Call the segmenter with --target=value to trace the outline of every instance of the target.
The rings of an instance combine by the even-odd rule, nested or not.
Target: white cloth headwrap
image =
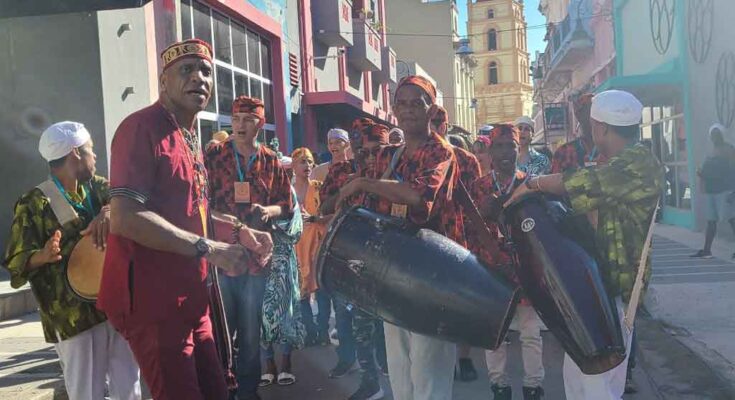
[[[340,139],[344,141],[349,143],[350,142],[348,132],[342,129],[336,128],[328,130],[328,140],[335,139]]]
[[[726,133],[726,129],[722,124],[718,123],[714,123],[709,129],[709,135],[711,136],[715,130],[719,130],[723,136],[724,137]]]
[[[42,134],[39,143],[39,151],[43,158],[49,161],[57,160],[62,158],[69,154],[72,150],[85,144],[91,139],[91,136],[83,124],[69,121],[64,121],[49,126]]]
[[[527,116],[521,116],[515,120],[514,124],[517,128],[520,124],[525,124],[531,127],[532,130],[535,130],[535,121],[529,117]]]
[[[643,105],[635,96],[628,92],[617,90],[608,90],[595,95],[592,100],[590,116],[594,120],[614,126],[632,126],[640,123],[642,116]]]

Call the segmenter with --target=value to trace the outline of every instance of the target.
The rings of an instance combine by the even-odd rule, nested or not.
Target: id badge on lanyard
[[[247,204],[251,203],[251,189],[250,182],[245,181],[245,177],[240,165],[239,155],[233,141],[232,144],[232,148],[235,158],[235,162],[238,174],[239,181],[234,182],[234,193],[235,203],[240,204]],[[255,153],[248,159],[247,170],[248,172],[250,170],[255,160]]]
[[[408,207],[407,205],[403,204],[396,203],[392,203],[391,208],[391,216],[405,219],[407,215]]]

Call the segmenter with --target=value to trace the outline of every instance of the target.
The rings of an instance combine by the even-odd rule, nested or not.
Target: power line
[[[389,27],[389,31],[384,33],[387,36],[427,37],[456,37],[465,38],[473,36],[483,36],[487,34],[486,32],[462,35],[448,34],[426,33],[391,32]],[[521,28],[515,28],[496,30],[496,33],[533,30],[538,29],[561,25],[561,23],[547,23],[545,24],[541,24],[528,26]],[[614,15],[610,13],[603,13],[599,14],[593,14],[583,17],[579,17],[579,19],[590,19],[600,17],[608,17]],[[354,31],[335,31],[319,30],[319,33],[331,33],[350,34],[354,34]]]

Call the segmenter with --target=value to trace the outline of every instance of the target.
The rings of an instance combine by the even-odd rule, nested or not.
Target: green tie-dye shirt
[[[564,183],[575,212],[582,214],[597,210],[596,242],[601,258],[601,270],[609,297],[621,296],[625,302],[629,300],[637,273],[641,254],[655,206],[663,188],[663,172],[659,162],[645,146],[638,144],[626,148],[619,154],[609,160],[607,165],[595,168],[588,168],[564,174]],[[647,287],[651,272],[649,256],[647,263],[648,268],[644,281]]]
[[[29,282],[38,304],[46,342],[53,343],[67,339],[106,320],[105,315],[97,310],[94,303],[80,301],[66,285],[65,272],[66,264],[74,246],[82,236],[78,233],[86,227],[94,216],[80,214],[80,219],[68,223],[62,228],[52,210],[48,199],[40,189],[35,188],[18,199],[14,209],[14,217],[3,264],[11,273],[11,287],[18,288]],[[42,249],[56,230],[62,231],[61,248],[62,260],[54,264],[45,265],[33,270],[26,269],[26,265],[32,254]],[[100,211],[101,205],[109,203],[108,182],[103,178],[95,176],[87,186],[95,213]],[[80,185],[80,191],[70,194],[73,200],[81,202],[85,199]]]

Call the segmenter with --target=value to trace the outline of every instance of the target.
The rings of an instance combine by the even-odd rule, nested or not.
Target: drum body
[[[92,302],[96,301],[99,292],[105,256],[105,251],[96,248],[91,235],[82,238],[75,246],[68,261],[66,271],[66,277],[67,285],[72,292],[82,300]]]
[[[564,349],[585,374],[597,374],[610,370],[622,362],[625,356],[625,345],[622,337],[620,319],[615,303],[606,293],[598,266],[594,241],[594,233],[589,225],[573,218],[567,208],[559,202],[551,202],[539,195],[532,195],[506,209],[502,219],[514,245],[519,262],[518,275],[521,286],[545,324],[560,342]]]
[[[352,303],[368,313],[410,331],[476,347],[495,349],[502,343],[519,299],[519,288],[498,275],[491,273],[465,248],[438,233],[425,229],[419,229],[403,220],[385,216],[359,207],[355,207],[339,213],[332,223],[320,249],[317,267],[320,286]]]

